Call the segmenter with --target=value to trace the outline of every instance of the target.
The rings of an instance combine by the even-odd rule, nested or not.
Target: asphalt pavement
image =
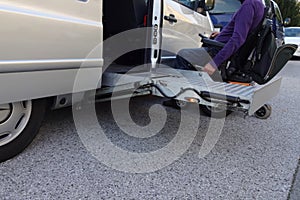
[[[200,123],[196,131],[196,135],[188,149],[173,162],[154,172],[140,173],[125,172],[114,168],[100,161],[86,148],[77,132],[74,122],[71,108],[52,111],[47,115],[38,135],[33,142],[23,153],[12,159],[0,164],[0,199],[274,199],[278,200],[299,199],[300,175],[296,174],[300,152],[300,128],[299,119],[300,111],[299,107],[300,87],[300,61],[290,61],[281,74],[284,78],[280,94],[269,102],[272,106],[272,116],[266,120],[261,120],[254,117],[244,117],[242,113],[233,113],[227,117],[220,137],[211,152],[203,158],[199,158],[199,152],[205,138],[210,121],[208,117],[200,115]],[[180,122],[180,111],[170,108],[166,108],[167,120],[165,127],[156,135],[148,138],[137,138],[127,135],[118,127],[113,118],[108,102],[96,104],[97,116],[106,135],[116,146],[136,153],[151,152],[162,148],[175,138]],[[161,104],[163,99],[149,96],[136,98],[130,104],[131,116],[136,123],[142,126],[151,123],[148,113],[150,107],[155,104]],[[151,110],[152,116],[160,116],[161,108],[155,107]],[[185,129],[187,136],[194,131]],[[190,115],[191,119],[196,116]]]

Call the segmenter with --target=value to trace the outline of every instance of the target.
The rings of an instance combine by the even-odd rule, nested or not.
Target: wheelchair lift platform
[[[180,102],[185,102],[196,103],[214,108],[235,111],[241,111],[248,115],[252,115],[265,104],[265,103],[278,94],[281,83],[281,77],[276,77],[265,85],[261,85],[255,84],[247,86],[247,85],[222,82],[216,82],[211,79],[207,73],[199,71],[176,70],[171,68],[157,68],[150,72],[145,72],[128,74],[104,73],[102,83],[105,86],[97,91],[96,96],[99,101],[103,101],[106,99],[117,99],[151,94],[152,95],[176,100]]]

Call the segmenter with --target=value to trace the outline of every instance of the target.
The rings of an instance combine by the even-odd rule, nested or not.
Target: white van
[[[172,97],[182,101],[189,101],[204,104],[210,107],[221,107],[229,101],[232,109],[239,110],[251,115],[269,99],[277,94],[280,84],[280,78],[265,86],[252,86],[248,87],[223,83],[210,82],[208,75],[202,72],[185,72],[190,79],[208,77],[205,82],[215,86],[213,90],[209,90],[199,82],[185,85],[185,79],[174,75],[166,68],[157,67],[159,63],[173,59],[180,48],[201,46],[199,34],[209,35],[214,30],[207,11],[214,6],[214,0],[206,1],[206,11],[198,9],[199,0],[152,0],[146,1],[142,0],[54,0],[41,2],[37,0],[3,0],[0,4],[0,27],[1,33],[0,46],[0,161],[7,160],[22,151],[33,139],[37,133],[44,115],[47,109],[56,109],[71,105],[73,95],[73,103],[81,101],[90,90],[96,89],[100,99],[104,99],[114,91],[119,92],[121,97],[149,94],[171,97],[169,93],[170,88],[178,94]],[[136,71],[132,71],[121,84],[117,80],[138,65],[142,65]],[[226,94],[222,94],[215,88],[219,86],[226,86]],[[218,100],[213,102],[210,98]]]

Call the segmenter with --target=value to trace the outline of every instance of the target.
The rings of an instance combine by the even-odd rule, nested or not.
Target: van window
[[[217,0],[215,3],[214,9],[210,11],[210,13],[215,14],[230,13],[234,13],[240,8],[241,4],[239,1],[235,0],[229,0],[231,1],[225,0]]]
[[[195,9],[195,6],[196,0],[174,0],[174,1],[179,3],[193,10]]]

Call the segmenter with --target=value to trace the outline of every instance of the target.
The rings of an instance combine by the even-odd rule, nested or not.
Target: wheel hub
[[[32,102],[30,101],[25,101],[23,102],[16,102],[9,104],[1,104],[0,107],[0,147],[7,144],[12,141],[20,135],[25,128],[28,122],[31,115],[32,107]]]
[[[12,112],[12,108],[10,104],[4,104],[0,105],[0,124],[3,123],[10,117]]]

